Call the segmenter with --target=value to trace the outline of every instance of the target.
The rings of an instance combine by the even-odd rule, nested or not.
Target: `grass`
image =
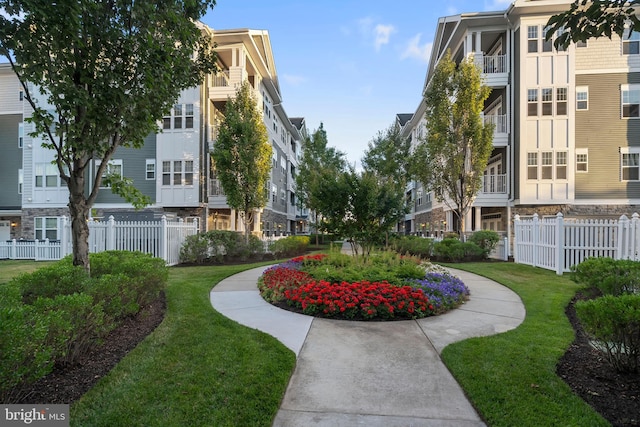
[[[0,260],[0,284],[7,282],[12,278],[20,274],[27,273],[31,272],[39,268],[56,263],[54,262],[37,262],[33,261],[11,260]]]
[[[579,287],[567,275],[559,276],[550,271],[511,263],[472,263],[451,265],[453,267],[487,277],[508,287],[519,295],[526,307],[526,317],[522,325],[514,330],[490,337],[476,338],[450,345],[443,350],[442,357],[446,364],[463,388],[480,414],[490,426],[608,426],[607,422],[579,397],[572,392],[570,388],[556,373],[557,362],[574,339],[574,331],[563,311]]]

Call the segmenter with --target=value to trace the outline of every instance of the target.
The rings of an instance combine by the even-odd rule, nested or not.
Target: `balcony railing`
[[[221,182],[217,179],[210,179],[209,182],[209,196],[226,196],[223,189]]]
[[[227,72],[223,71],[220,72],[212,76],[211,82],[211,86],[216,87],[228,87],[229,85],[229,78]]]
[[[481,192],[485,194],[507,194],[507,174],[502,174],[500,175],[484,175],[482,183]]]
[[[506,114],[500,115],[494,114],[489,115],[484,115],[484,123],[486,124],[491,123],[495,125],[494,134],[501,133],[508,133],[508,126],[507,128],[508,122]]]
[[[493,55],[491,56],[482,56],[482,63],[480,64],[482,68],[482,72],[486,74],[505,73],[507,72],[507,55]]]

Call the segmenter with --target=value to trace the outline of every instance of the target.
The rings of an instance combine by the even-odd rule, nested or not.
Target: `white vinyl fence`
[[[640,260],[640,215],[634,213],[631,219],[623,215],[617,220],[589,219],[566,219],[559,213],[554,217],[544,217],[540,219],[536,213],[531,219],[521,219],[519,215],[515,215],[514,226],[514,261],[551,270],[559,274],[570,271],[571,266],[576,265],[590,257],[608,257],[616,259],[625,259]]]
[[[89,220],[89,252],[94,253],[111,250],[140,251],[164,259],[168,265],[178,264],[180,249],[187,236],[199,233],[197,219],[192,222],[185,222],[181,219],[175,222],[168,221],[164,215],[160,221],[116,221],[112,216],[105,222]],[[72,252],[71,223],[68,218],[63,217],[60,233],[62,238],[58,241],[14,240],[0,243],[0,259],[58,260]]]

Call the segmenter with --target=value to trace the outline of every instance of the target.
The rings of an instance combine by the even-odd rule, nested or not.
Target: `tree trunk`
[[[72,175],[68,184],[69,192],[69,207],[71,220],[73,258],[73,265],[82,266],[90,274],[89,249],[88,243],[89,233],[89,229],[87,221],[90,208],[84,194],[84,178]]]

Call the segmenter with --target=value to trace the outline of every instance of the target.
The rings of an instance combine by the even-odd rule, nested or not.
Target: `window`
[[[622,95],[622,117],[636,118],[640,117],[640,85],[621,85]]]
[[[24,130],[24,125],[23,123],[19,123],[18,130],[18,146],[19,148],[23,148]]]
[[[627,55],[634,54],[640,54],[640,32],[633,31],[629,34],[626,30],[623,39],[622,46],[623,54]]]
[[[122,177],[123,161],[122,159],[114,159],[109,161],[107,166],[104,171],[102,175],[102,179],[101,188],[108,188],[110,185],[105,185],[104,180],[110,175]],[[96,170],[100,166],[101,162],[96,160]]]
[[[576,171],[579,172],[587,172],[588,170],[588,149],[576,149]]]
[[[567,115],[567,88],[556,88],[556,115]]]
[[[640,180],[640,152],[633,152],[628,148],[624,149],[621,149],[621,181],[636,181]]]
[[[576,109],[579,110],[588,110],[588,87],[584,86],[585,87],[576,87]]]
[[[553,114],[553,88],[542,88],[542,116],[548,116]]]
[[[190,129],[194,128],[194,108],[193,104],[185,104],[185,128]]]
[[[22,101],[23,101],[24,97],[24,93],[23,91],[19,91],[19,100]]]
[[[553,179],[553,152],[541,152],[541,179],[545,180],[549,180]]]
[[[22,194],[24,177],[23,169],[19,169],[18,172],[18,194]]]
[[[567,152],[556,152],[556,179],[563,180],[567,179]]]
[[[48,239],[51,240],[58,240],[58,218],[54,217],[35,217],[35,239],[40,240]]]
[[[542,38],[543,38],[542,45],[542,51],[545,52],[552,52],[553,50],[553,42],[554,38],[550,39],[551,40],[546,40],[546,34],[550,27],[545,27],[543,31]]]
[[[277,185],[273,184],[272,185],[272,203],[276,203],[277,201],[277,197],[278,189]]]
[[[171,117],[170,115],[168,116],[164,116],[163,119],[163,130],[171,129]]]
[[[584,41],[577,41],[575,44],[576,48],[586,48],[587,46],[587,42],[586,40]]]
[[[171,162],[169,161],[163,161],[162,164],[163,169],[162,170],[162,185],[165,186],[171,185]]]
[[[538,114],[538,90],[536,89],[528,89],[528,116],[537,116]]]
[[[37,188],[50,187],[58,187],[58,173],[57,166],[53,164],[49,163],[35,163],[35,187]]]
[[[529,53],[533,53],[538,52],[538,26],[528,26],[527,28],[528,40],[528,51]]]
[[[162,185],[165,186],[183,186],[181,185],[189,186],[193,185],[194,177],[194,164],[193,160],[176,160],[172,161],[162,161]]]
[[[155,159],[146,159],[146,161],[145,176],[146,180],[155,180]]]
[[[538,153],[527,153],[527,178],[531,180],[538,180]]]
[[[182,127],[182,119],[183,109],[181,104],[176,104],[173,109],[174,123],[174,129],[181,129]]]

